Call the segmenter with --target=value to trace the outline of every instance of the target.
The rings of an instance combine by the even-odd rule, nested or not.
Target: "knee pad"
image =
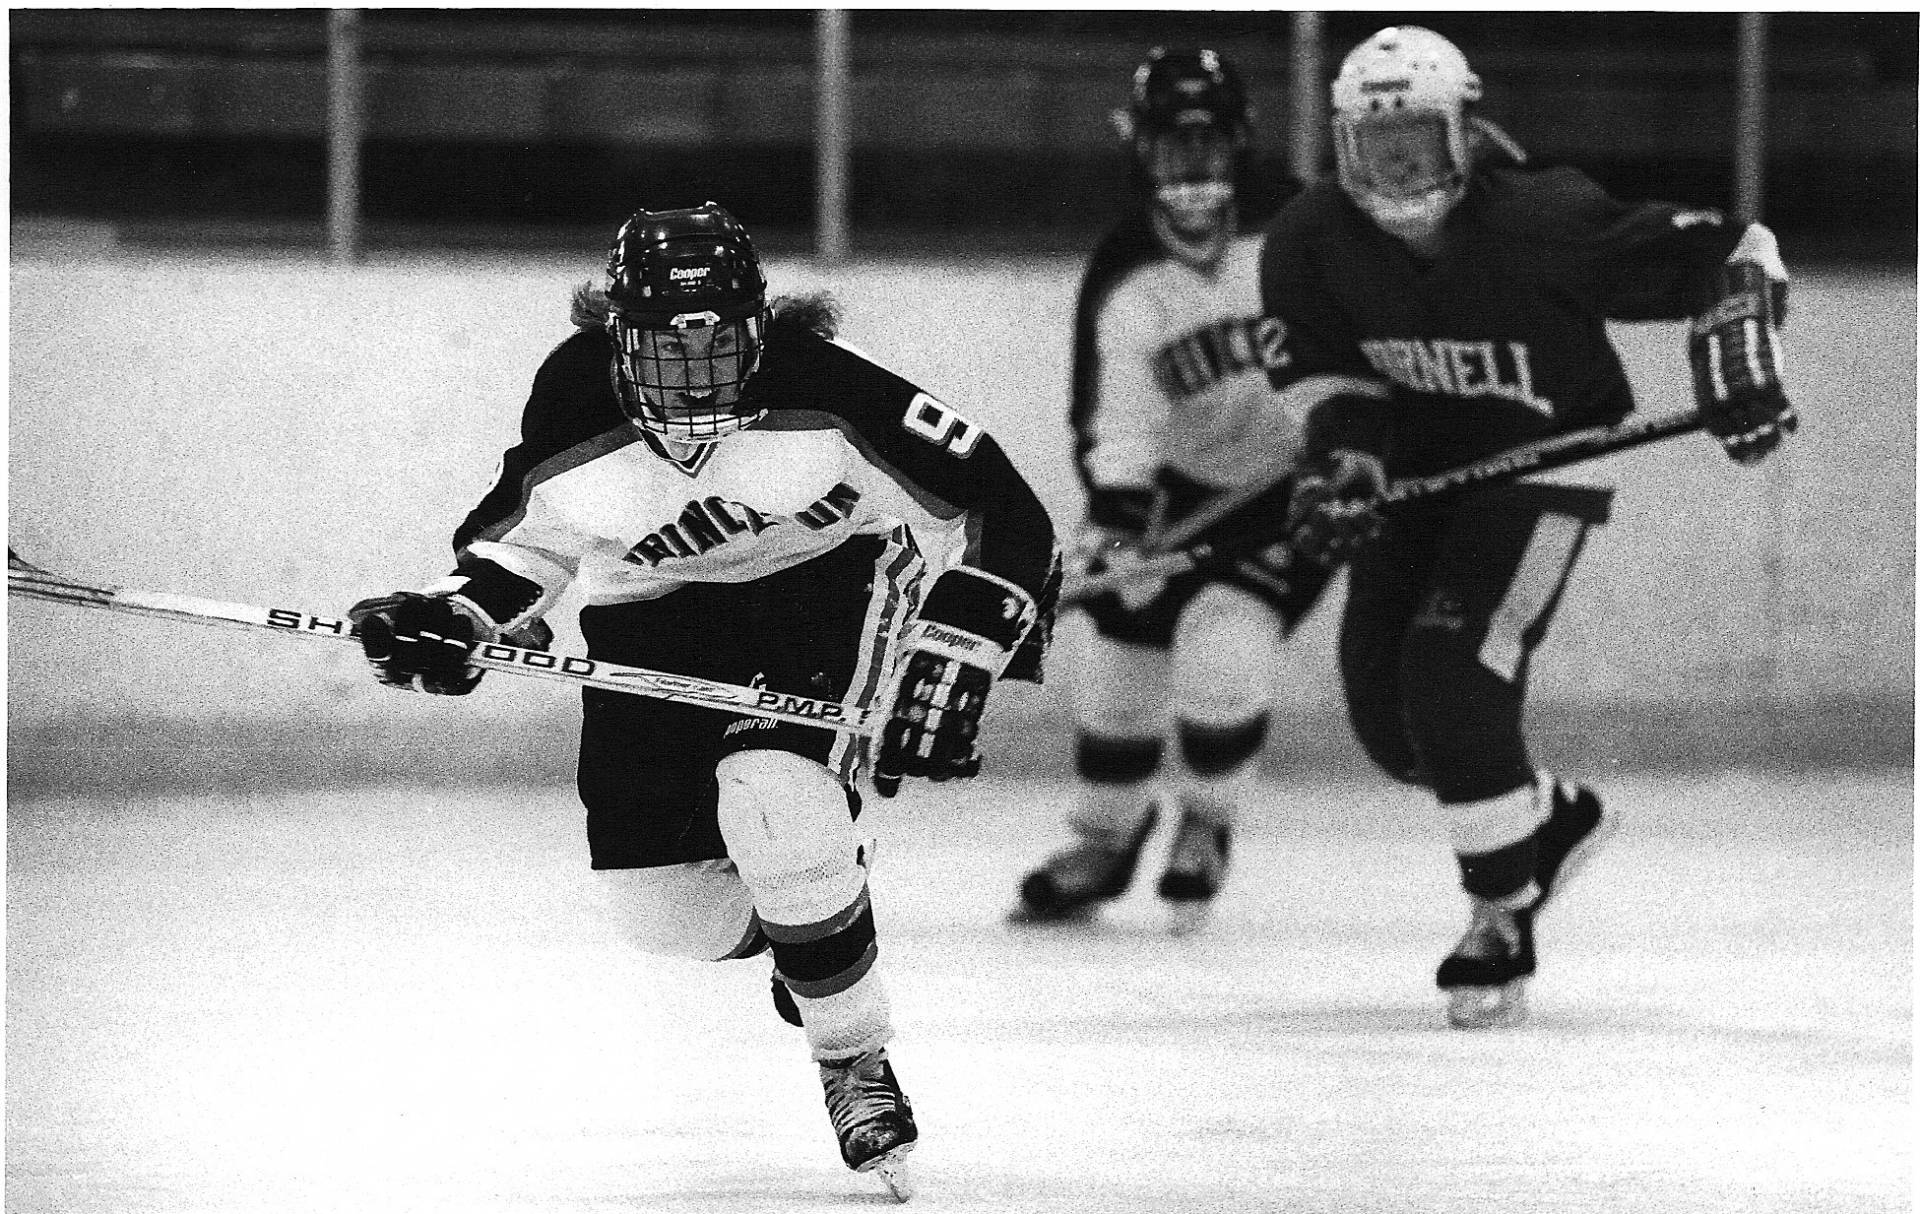
[[[843,785],[826,768],[804,757],[778,750],[746,750],[727,755],[716,766],[718,822],[730,856],[769,934],[779,939],[773,925],[795,928],[823,923],[844,915],[857,900],[864,905],[865,871],[858,859],[859,842]]]
[[[751,898],[732,860],[712,860],[648,868],[595,870],[594,878],[606,910],[628,940],[647,953],[713,962],[748,955],[764,946]]]
[[[1075,718],[1086,732],[1114,738],[1161,738],[1167,727],[1171,655],[1165,650],[1125,644],[1089,631],[1084,635],[1079,660],[1074,669],[1070,689]]]
[[[1239,727],[1266,712],[1271,706],[1277,646],[1283,635],[1282,624],[1272,609],[1250,592],[1231,586],[1214,583],[1197,593],[1181,616],[1174,638],[1172,688],[1174,710],[1181,721],[1216,727]]]
[[[1533,773],[1523,733],[1524,687],[1491,672],[1456,634],[1416,629],[1406,649],[1402,677],[1405,722],[1428,785],[1443,803],[1475,802],[1498,796],[1531,781]]]

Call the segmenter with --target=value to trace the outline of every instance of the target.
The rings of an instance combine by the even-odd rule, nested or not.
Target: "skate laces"
[[[889,1076],[884,1051],[874,1051],[843,1062],[821,1062],[821,1069],[828,1113],[835,1126],[843,1131],[875,1120],[897,1111],[903,1097]]]
[[[1510,956],[1518,952],[1520,944],[1519,931],[1514,919],[1514,911],[1496,902],[1472,897],[1470,922],[1455,951],[1456,955],[1476,957]]]
[[[1047,863],[1046,868],[1063,890],[1075,891],[1106,886],[1121,867],[1129,862],[1130,850],[1124,843],[1112,847],[1100,843],[1086,842],[1060,852]]]
[[[1223,863],[1218,837],[1219,827],[1193,814],[1186,814],[1182,819],[1169,859],[1169,869],[1197,873],[1206,872],[1221,867]]]

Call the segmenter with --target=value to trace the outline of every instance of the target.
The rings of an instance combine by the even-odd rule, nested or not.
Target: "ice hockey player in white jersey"
[[[1272,389],[1267,373],[1280,337],[1262,314],[1258,280],[1259,226],[1289,192],[1289,183],[1264,180],[1252,164],[1250,107],[1237,69],[1214,50],[1156,48],[1136,70],[1129,105],[1115,115],[1132,161],[1135,205],[1095,248],[1083,276],[1074,321],[1071,422],[1087,510],[1076,549],[1094,572],[1230,489],[1285,480],[1297,455],[1303,407]],[[1291,569],[1254,556],[1088,601],[1088,650],[1076,660],[1071,681],[1080,792],[1068,818],[1072,841],[1023,879],[1013,919],[1037,923],[1084,918],[1129,889],[1144,845],[1164,815],[1175,814],[1169,863],[1156,884],[1178,931],[1201,924],[1228,868],[1232,832],[1269,728],[1275,647],[1311,609],[1325,587],[1324,571]]]
[[[580,624],[592,658],[893,710],[871,757],[874,787],[890,796],[902,777],[961,778],[977,772],[976,733],[993,681],[1038,677],[1059,570],[1052,526],[1042,504],[990,434],[950,406],[834,339],[834,303],[828,295],[770,299],[761,261],[746,231],[720,206],[637,212],[616,235],[604,285],[584,285],[573,297],[574,331],[535,373],[518,444],[505,453],[496,483],[454,533],[454,571],[423,589],[365,601],[351,610],[378,679],[393,686],[461,696],[480,680],[466,659],[477,643],[527,634],[570,585],[584,588]],[[880,971],[855,782],[868,748],[850,734],[588,688],[577,765],[592,867],[610,886],[641,946],[661,954],[722,961],[772,953],[775,1006],[805,1033],[846,1165],[879,1174],[902,1199],[908,1191],[902,1161],[918,1131],[886,1049],[894,1033]]]

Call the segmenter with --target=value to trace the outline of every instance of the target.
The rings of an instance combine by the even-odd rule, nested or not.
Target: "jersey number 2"
[[[958,458],[966,458],[976,446],[983,432],[980,427],[925,392],[916,395],[907,407],[903,421],[904,428],[938,447],[942,447]]]

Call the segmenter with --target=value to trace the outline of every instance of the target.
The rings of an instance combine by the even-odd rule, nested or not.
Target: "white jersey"
[[[505,627],[539,616],[576,580],[592,605],[653,599],[689,582],[739,583],[755,580],[818,557],[858,535],[891,535],[937,568],[968,564],[1036,596],[1047,578],[1053,551],[1052,525],[1030,489],[987,432],[905,380],[841,344],[776,322],[750,387],[766,414],[755,426],[714,443],[676,448],[632,425],[620,411],[609,373],[611,351],[600,331],[582,331],[556,349],[536,376],[519,445],[505,454],[496,484],[455,534],[460,591]]]
[[[1200,484],[1221,488],[1278,478],[1290,468],[1299,452],[1305,404],[1272,388],[1267,373],[1280,353],[1282,333],[1277,321],[1262,316],[1258,275],[1261,238],[1251,234],[1234,237],[1211,275],[1163,254],[1147,257],[1100,283],[1092,272],[1084,289],[1082,324],[1092,328],[1076,347],[1077,382],[1085,385],[1074,407],[1083,477],[1090,488],[1146,488],[1164,468]]]

